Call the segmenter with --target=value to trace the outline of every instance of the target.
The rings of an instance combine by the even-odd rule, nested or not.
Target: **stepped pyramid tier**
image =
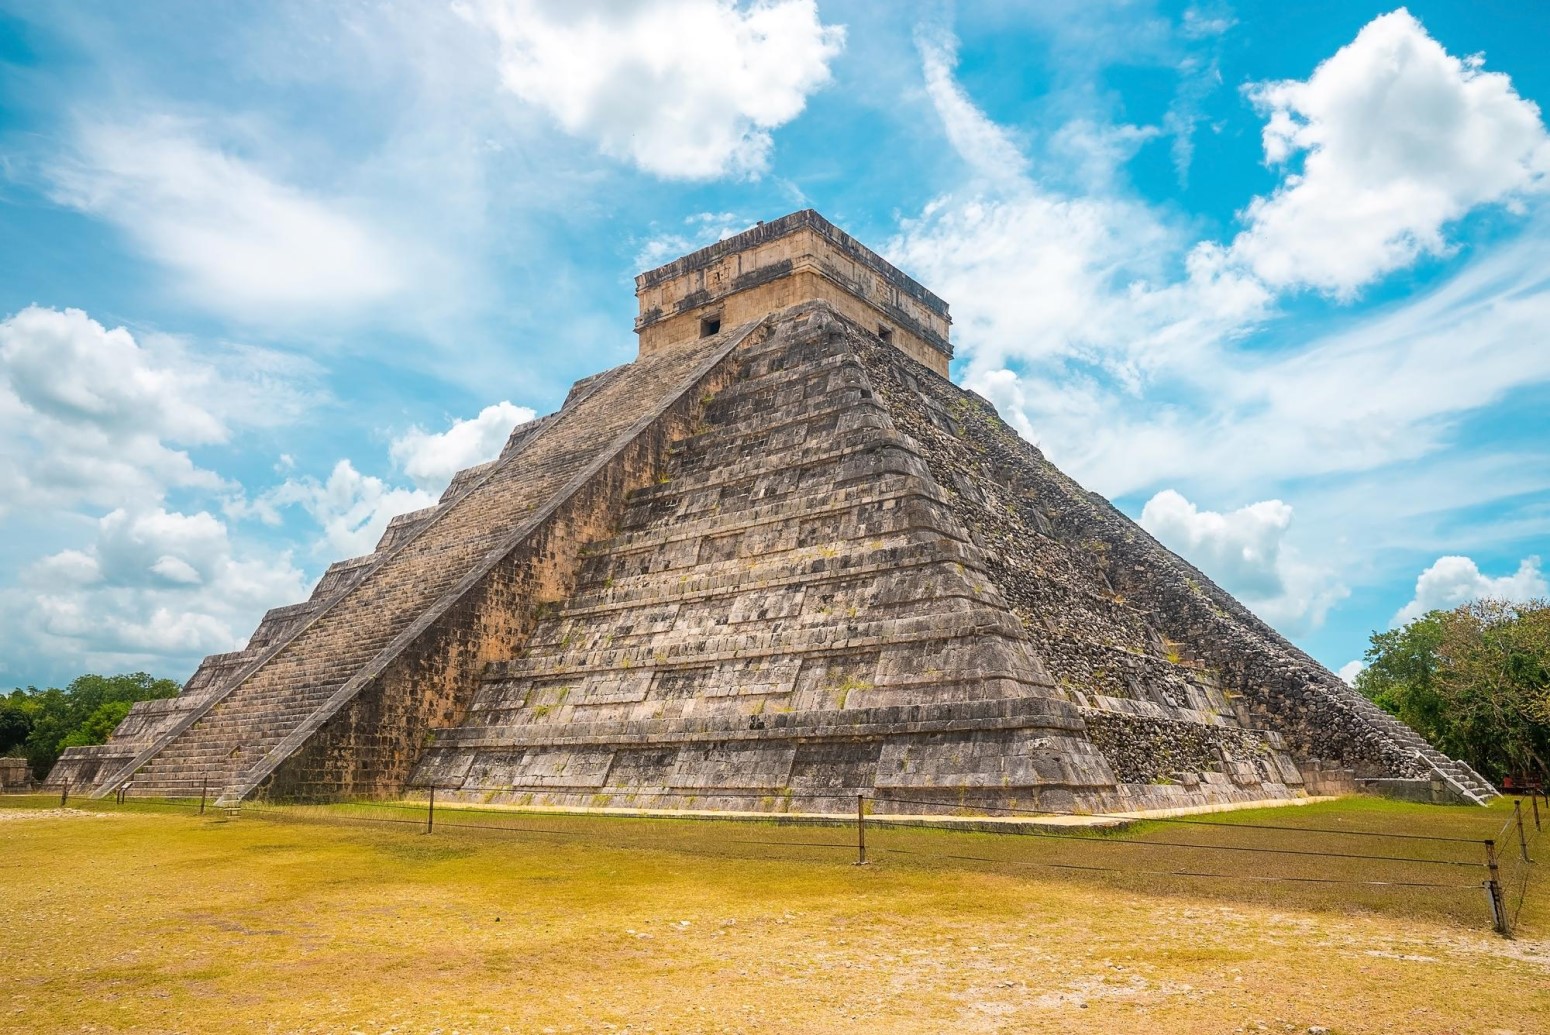
[[[873,794],[916,812],[980,805],[1106,812],[1299,797],[1308,765],[1345,767],[1364,777],[1442,781],[1453,798],[1478,802],[1493,793],[1486,783],[1361,697],[1107,503],[1060,473],[978,397],[947,380],[949,318],[947,304],[816,214],[804,210],[637,277],[640,353],[636,361],[577,382],[559,411],[517,427],[498,459],[457,474],[436,506],[394,519],[373,554],[331,565],[308,601],[269,611],[243,651],[208,658],[177,699],[136,706],[105,747],[68,750],[50,778],[106,794],[127,782],[130,794],[313,799],[389,796],[426,789],[470,800],[581,806],[843,811],[846,795]]]

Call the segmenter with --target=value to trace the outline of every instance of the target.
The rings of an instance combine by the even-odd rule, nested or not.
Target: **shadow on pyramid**
[[[811,210],[762,225],[638,277],[640,358],[577,383],[560,411],[517,427],[498,459],[458,474],[436,507],[395,518],[374,553],[332,565],[308,601],[269,612],[243,651],[208,658],[176,699],[137,704],[106,746],[68,749],[48,782],[146,796],[331,800],[398,796],[418,789],[477,802],[655,809],[847,812],[859,793],[891,802],[893,811],[930,813],[978,807],[1097,813],[1204,807],[1296,797],[1360,781],[1478,803],[1494,793],[1486,782],[1357,694],[1110,505],[1060,473],[979,398],[949,382],[948,305]]]

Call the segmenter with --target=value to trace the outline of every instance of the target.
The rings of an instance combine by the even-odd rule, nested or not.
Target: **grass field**
[[[503,831],[453,827],[480,817],[439,810],[437,833],[384,824],[282,821],[96,803],[64,813],[39,800],[0,800],[1,1031],[546,1032],[1219,1032],[1546,1033],[1550,1028],[1550,901],[1541,876],[1530,880],[1513,941],[1493,935],[1479,886],[1438,889],[1249,880],[1298,875],[1479,885],[1477,868],[1172,847],[1163,841],[1470,861],[1475,846],[1255,830],[1255,824],[1487,837],[1503,824],[1511,804],[1488,810],[1410,806],[1370,799],[1214,816],[1232,827],[1142,824],[1106,837],[1063,839],[923,830],[868,830],[870,866],[855,867],[853,849],[811,846],[850,843],[845,828],[603,818],[503,817]],[[1162,876],[1177,870],[1234,874],[1238,879]]]

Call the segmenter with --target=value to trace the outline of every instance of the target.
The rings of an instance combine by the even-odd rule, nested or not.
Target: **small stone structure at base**
[[[15,757],[0,757],[0,790],[22,790],[30,788],[33,782],[31,771],[27,759]]]
[[[468,801],[829,813],[853,808],[856,793],[891,798],[895,811],[942,812],[977,806],[1108,813],[1302,797],[1309,788],[1300,764],[1316,758],[1366,779],[1440,779],[1465,800],[1484,800],[1492,789],[1345,685],[1101,498],[1067,478],[1003,422],[989,403],[945,378],[951,351],[947,304],[810,210],[759,227],[638,277],[640,354],[634,362],[577,382],[560,411],[516,428],[498,459],[456,475],[437,506],[395,519],[374,553],[332,565],[308,601],[270,611],[243,651],[208,658],[177,699],[137,705],[106,747],[66,752],[52,776],[106,794],[132,778],[131,794],[320,800],[399,795],[419,788]]]

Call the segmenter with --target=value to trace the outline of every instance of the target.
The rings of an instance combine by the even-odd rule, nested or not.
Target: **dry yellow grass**
[[[845,832],[730,824],[589,820],[591,837],[491,834],[251,820],[234,822],[91,803],[102,820],[50,815],[0,824],[4,950],[0,1026],[4,1031],[553,1032],[1228,1032],[1539,1033],[1550,1031],[1550,955],[1542,884],[1531,884],[1517,941],[1489,934],[1481,892],[1350,897],[1337,889],[1042,870],[943,858],[948,854],[1029,862],[1108,858],[1136,847],[942,832],[875,833],[874,866],[852,867],[847,852],[732,844],[737,840],[842,840]],[[1503,810],[1424,809],[1357,801],[1233,818],[1374,829],[1418,829],[1471,835],[1501,823]],[[1265,857],[1210,852],[1211,864],[1262,875]],[[1179,839],[1183,827],[1142,827],[1127,836]]]

